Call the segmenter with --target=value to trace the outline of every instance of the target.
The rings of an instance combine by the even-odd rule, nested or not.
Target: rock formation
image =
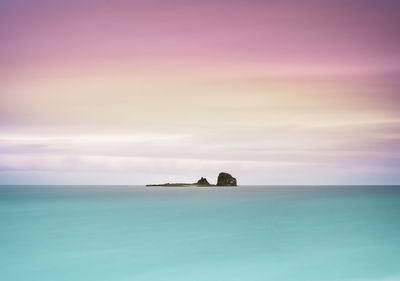
[[[175,183],[155,184],[149,184],[145,186],[159,186],[176,187],[197,186],[237,186],[237,182],[235,178],[233,178],[230,174],[226,173],[220,173],[218,177],[218,180],[216,185],[210,184],[207,180],[207,179],[203,177],[195,183]]]
[[[237,186],[237,182],[236,178],[232,177],[231,175],[227,173],[221,172],[218,176],[217,182],[217,186]]]
[[[209,186],[210,184],[207,180],[206,178],[202,177],[201,178],[201,179],[197,181],[196,185],[205,186]]]

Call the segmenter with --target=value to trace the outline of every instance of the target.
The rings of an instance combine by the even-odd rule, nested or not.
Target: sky
[[[172,182],[193,182],[203,176],[214,184],[219,171],[229,172],[238,179],[238,184],[300,184],[400,184],[400,41],[400,2],[396,0],[282,0],[201,0],[128,0],[0,0],[0,184],[138,184]]]

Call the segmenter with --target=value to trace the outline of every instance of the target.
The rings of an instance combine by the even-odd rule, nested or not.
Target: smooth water
[[[162,188],[95,186],[1,186],[0,191],[0,281],[67,281],[172,280],[219,281],[228,280],[315,281],[336,281],[400,280],[400,187],[257,187],[243,186],[235,188]]]

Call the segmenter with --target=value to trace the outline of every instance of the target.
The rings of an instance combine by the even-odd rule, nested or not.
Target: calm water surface
[[[265,187],[243,186],[236,188],[146,188],[142,186],[0,186],[0,281],[70,281],[169,280],[220,281],[224,280],[319,281],[391,281],[400,280],[400,187]]]

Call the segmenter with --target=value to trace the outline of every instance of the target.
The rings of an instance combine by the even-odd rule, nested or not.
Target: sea
[[[400,186],[250,186],[228,187],[175,187],[113,186],[0,186],[0,281],[169,281],[225,281],[396,281],[400,280]]]

